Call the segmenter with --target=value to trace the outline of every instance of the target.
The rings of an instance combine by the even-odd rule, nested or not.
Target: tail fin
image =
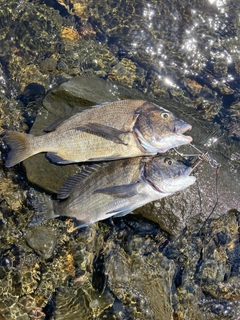
[[[7,132],[3,139],[6,143],[11,149],[9,153],[8,152],[8,157],[5,164],[6,167],[11,167],[31,156],[35,153],[33,153],[32,145],[31,141],[33,140],[34,136],[29,134],[21,133],[13,131],[8,131],[10,132]]]
[[[31,220],[28,225],[30,227],[38,225],[43,223],[48,220],[53,219],[60,216],[62,212],[61,204],[60,202],[56,200],[52,200],[50,196],[38,192],[34,192],[35,196],[35,197],[31,199],[31,205],[32,205],[34,209],[34,213],[31,218]],[[80,228],[86,227],[90,224],[83,221],[80,221],[73,217],[71,217],[73,220],[74,226],[69,229],[68,228],[68,232],[72,232]],[[69,217],[66,212],[65,216]]]
[[[37,196],[39,197],[33,199],[31,204],[34,208],[34,213],[29,224],[29,226],[34,226],[42,223],[50,219],[56,218],[59,215],[55,215],[55,208],[57,204],[55,200],[52,200],[50,196],[48,196],[45,194],[41,194]]]

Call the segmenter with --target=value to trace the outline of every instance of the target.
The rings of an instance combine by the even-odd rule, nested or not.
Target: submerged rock
[[[48,258],[52,257],[57,241],[57,232],[54,232],[54,230],[44,227],[40,225],[40,226],[35,227],[31,228],[28,229],[26,234],[25,237],[27,244],[39,255],[44,259],[48,259]]]
[[[223,216],[217,220],[209,220],[202,224],[197,224],[191,227],[180,235],[167,247],[163,250],[163,254],[170,259],[174,259],[177,263],[176,273],[174,277],[173,294],[173,300],[176,303],[174,312],[176,319],[238,319],[240,315],[240,305],[239,301],[240,283],[238,274],[239,262],[238,256],[240,248],[238,238],[239,213],[235,212],[231,212],[227,215]]]
[[[156,242],[151,237],[151,235],[141,238],[136,234],[132,236],[129,242],[127,250],[121,245],[121,241],[114,242],[112,237],[115,238],[114,233],[107,242],[104,250],[105,260],[104,266],[105,271],[111,291],[119,302],[125,306],[125,313],[130,315],[134,319],[138,317],[141,319],[163,319],[170,320],[172,317],[172,294],[171,292],[172,280],[175,270],[175,264],[162,255],[158,250],[154,251],[154,246],[157,246]]]

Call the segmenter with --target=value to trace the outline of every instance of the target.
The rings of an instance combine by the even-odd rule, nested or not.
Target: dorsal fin
[[[45,129],[44,130],[45,132],[49,132],[53,131],[61,124],[65,121],[72,117],[73,116],[77,114],[75,112],[74,114],[70,114],[66,116],[63,118],[61,118],[55,121],[51,124]]]
[[[77,184],[81,183],[85,179],[98,170],[102,167],[102,164],[93,164],[95,165],[91,165],[84,167],[84,169],[80,172],[73,176],[72,176],[65,180],[62,186],[59,190],[57,196],[58,199],[66,199],[70,194],[73,190]]]
[[[83,113],[89,111],[87,110],[93,109],[102,105],[108,104],[110,102],[105,102],[100,104],[99,104],[88,107],[86,109],[82,110],[77,113],[71,113],[66,116],[62,118],[58,119],[44,129],[45,132],[49,132],[54,131],[57,127],[70,118],[74,116],[79,113]]]

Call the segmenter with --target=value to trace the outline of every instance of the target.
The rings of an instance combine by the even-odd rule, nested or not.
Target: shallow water
[[[1,0],[0,13],[0,133],[7,129],[22,131],[30,130],[37,113],[41,111],[43,98],[50,89],[85,70],[90,70],[107,80],[117,81],[131,88],[135,88],[148,95],[149,99],[168,97],[179,103],[179,111],[183,102],[189,109],[189,113],[197,111],[197,120],[203,124],[202,137],[213,144],[209,146],[221,154],[232,169],[239,173],[239,149],[229,155],[224,145],[214,147],[214,138],[218,131],[238,146],[240,133],[239,77],[240,71],[240,4],[236,1],[149,1],[145,4],[141,1],[90,1],[5,1]],[[203,224],[197,221],[173,238],[161,230],[158,225],[139,216],[129,216],[96,224],[82,231],[68,232],[74,226],[70,220],[58,219],[32,229],[27,227],[32,211],[31,202],[41,190],[34,189],[28,183],[21,164],[9,170],[4,167],[5,146],[2,145],[2,160],[0,164],[0,226],[1,230],[0,253],[0,319],[240,319],[239,242],[239,212],[233,210],[229,213],[223,212],[218,221],[209,219]],[[213,123],[218,123],[218,130],[214,130]]]

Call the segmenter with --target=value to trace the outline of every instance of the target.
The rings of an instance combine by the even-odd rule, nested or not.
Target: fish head
[[[139,145],[146,151],[150,153],[163,153],[172,148],[182,145],[188,144],[192,141],[192,137],[183,135],[187,131],[192,129],[192,126],[188,124],[182,120],[178,118],[171,112],[152,103],[147,102],[136,112],[136,120],[133,129],[136,138]]]
[[[157,156],[152,158],[145,164],[144,171],[144,179],[157,191],[161,193],[166,195],[170,195],[178,191],[180,191],[188,187],[194,183],[197,178],[189,175],[192,171],[191,167],[185,165],[179,161],[168,157]]]

